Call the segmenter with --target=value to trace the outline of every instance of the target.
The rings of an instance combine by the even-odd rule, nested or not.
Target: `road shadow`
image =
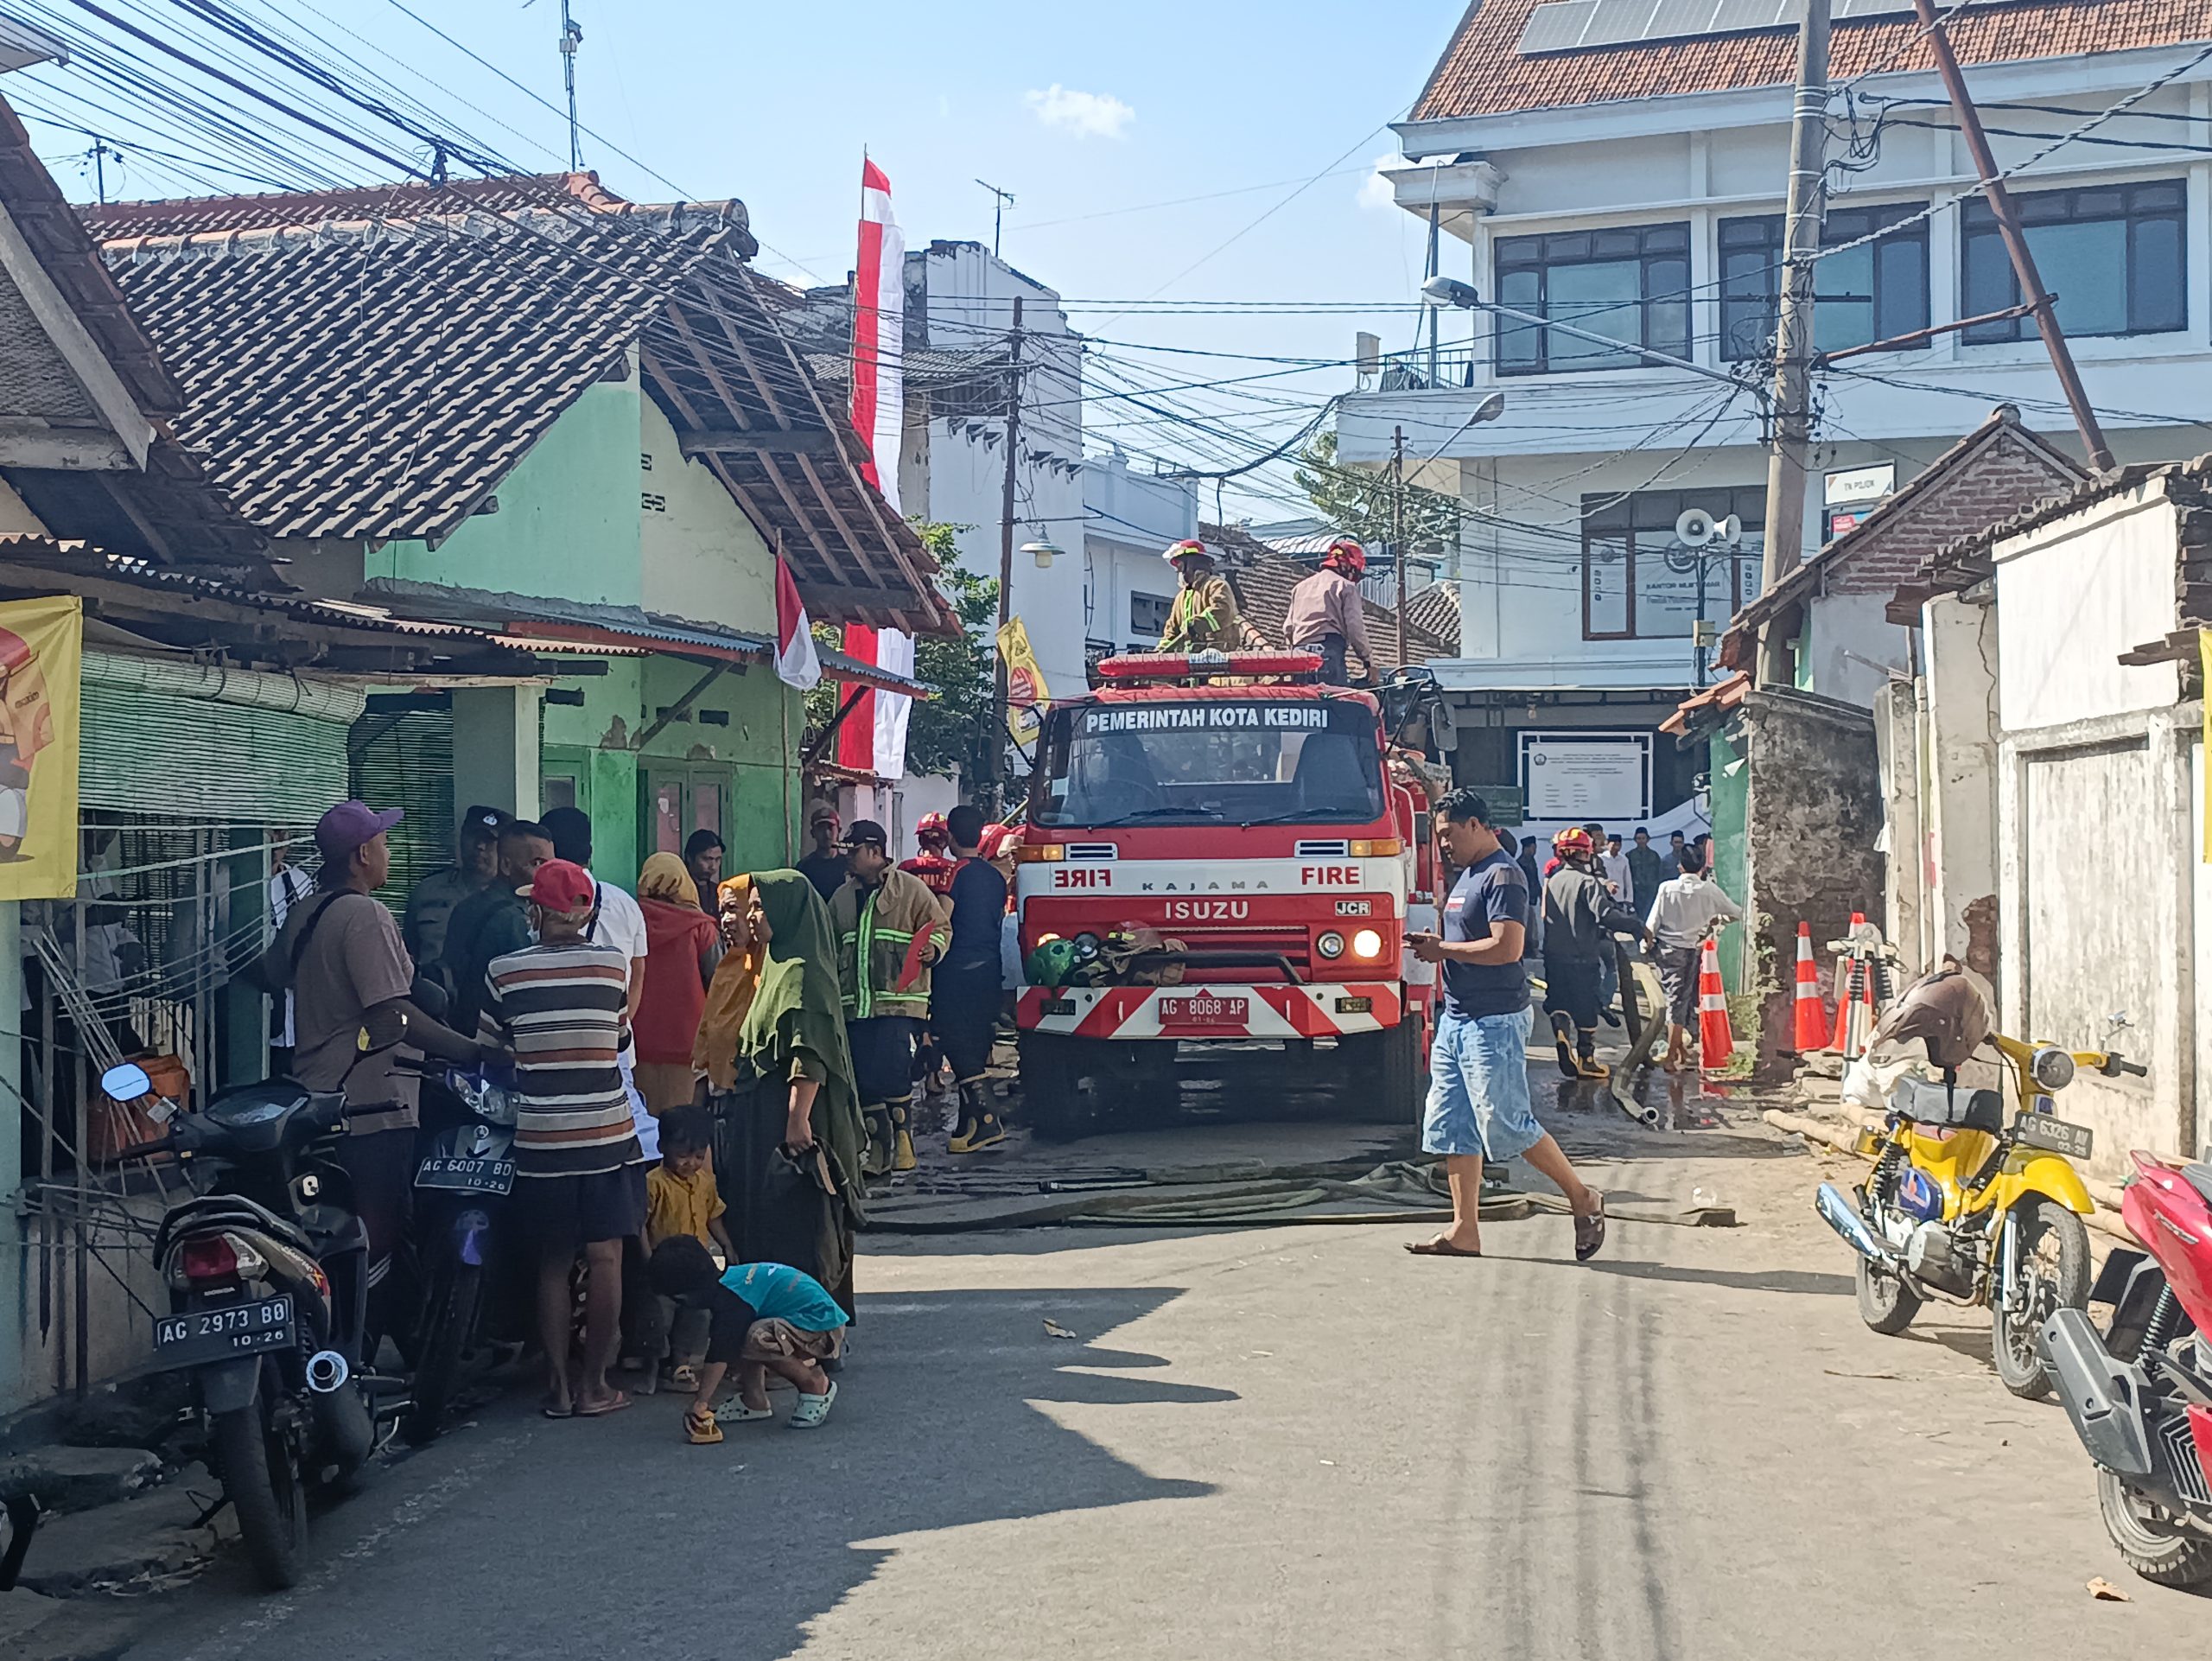
[[[853,1347],[830,1423],[801,1435],[779,1422],[793,1398],[777,1393],[778,1421],[728,1427],[721,1446],[689,1446],[680,1427],[684,1397],[655,1397],[603,1421],[550,1422],[536,1416],[524,1390],[373,1481],[359,1498],[317,1521],[314,1570],[275,1619],[235,1557],[221,1561],[134,1659],[385,1661],[394,1656],[712,1655],[724,1661],[777,1661],[804,1645],[812,1623],[863,1587],[895,1551],[896,1538],[1086,1509],[1203,1498],[1211,1485],[1141,1471],[1052,1417],[1056,1406],[1205,1409],[1239,1399],[1232,1391],[1157,1378],[1172,1359],[1109,1342],[1109,1335],[1173,1302],[1177,1289],[1084,1287],[1013,1291],[979,1289],[861,1295]],[[995,1551],[981,1543],[939,1556],[993,1562]]]
[[[1601,1257],[1569,1267],[1628,1278],[1801,1295],[1848,1296],[1854,1294],[1854,1282],[1850,1276],[1814,1271],[1788,1270],[1737,1270],[1618,1260]]]

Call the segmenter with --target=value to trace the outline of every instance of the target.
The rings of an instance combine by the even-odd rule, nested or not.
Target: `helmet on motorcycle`
[[[1211,552],[1203,542],[1196,539],[1184,539],[1171,545],[1164,550],[1163,557],[1172,566],[1180,569],[1180,562],[1186,558],[1195,557],[1211,559]]]
[[[1975,977],[1948,957],[1941,967],[1909,984],[1877,1025],[1869,1041],[1870,1048],[1885,1042],[1901,1044],[1917,1039],[1924,1043],[1930,1064],[1948,1071],[1963,1066],[1993,1030],[1993,1018],[1987,996]]]
[[[1553,842],[1554,853],[1561,859],[1566,860],[1594,856],[1595,843],[1587,830],[1577,826],[1566,829],[1555,834]]]
[[[1324,559],[1324,564],[1337,564],[1355,579],[1363,576],[1366,566],[1366,556],[1363,546],[1357,541],[1348,538],[1341,538],[1331,542]]]
[[[950,843],[949,824],[946,815],[942,812],[933,811],[924,816],[917,824],[915,832],[918,842],[925,847],[938,847]]]

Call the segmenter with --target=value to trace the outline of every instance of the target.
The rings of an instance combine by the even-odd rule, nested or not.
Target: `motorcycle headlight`
[[[2070,1053],[2056,1048],[2044,1048],[2035,1052],[2031,1059],[2029,1071],[2035,1082],[2044,1090],[2054,1091],[2063,1088],[2073,1081],[2076,1072],[2075,1064]]]
[[[1340,958],[1345,949],[1345,942],[1342,934],[1331,929],[1316,937],[1315,949],[1323,958],[1332,959]]]

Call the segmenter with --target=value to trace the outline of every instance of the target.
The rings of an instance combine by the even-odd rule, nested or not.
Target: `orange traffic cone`
[[[1708,1072],[1726,1069],[1733,1056],[1733,1045],[1715,942],[1708,938],[1704,943],[1699,973],[1699,1037],[1701,1068]]]
[[[1815,961],[1809,921],[1800,921],[1797,937],[1796,971],[1795,1047],[1801,1055],[1827,1047],[1831,1032],[1825,1016],[1817,966]]]

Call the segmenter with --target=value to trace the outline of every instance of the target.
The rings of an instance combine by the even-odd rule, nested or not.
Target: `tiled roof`
[[[1313,571],[1262,543],[1240,528],[1202,523],[1199,529],[1202,539],[1219,554],[1223,570],[1236,593],[1244,617],[1270,640],[1281,642],[1293,589]],[[1362,600],[1369,633],[1378,659],[1377,671],[1386,673],[1399,667],[1395,614],[1369,601]],[[1449,641],[1414,625],[1409,614],[1408,646],[1414,663],[1455,656],[1459,649],[1456,630]]]
[[[274,537],[442,539],[456,530],[577,398],[641,347],[647,387],[683,437],[766,434],[778,448],[709,453],[704,458],[766,538],[785,552],[815,614],[939,632],[953,625],[929,577],[935,566],[914,534],[858,476],[850,425],[829,408],[760,301],[742,258],[754,247],[739,203],[639,207],[609,195],[588,175],[336,193],[126,204],[92,211],[109,265],[186,391],[179,436],[201,452],[246,516]]]
[[[1741,705],[1753,690],[1750,674],[1738,671],[1699,691],[1680,703],[1673,714],[1662,722],[1659,730],[1681,736],[1686,735],[1694,722],[1723,716]]]
[[[1796,29],[1614,45],[1525,56],[1517,49],[1523,29],[1540,0],[1473,0],[1410,117],[1416,122],[1681,94],[1789,85],[1795,75]],[[2212,19],[2202,0],[2024,0],[2020,3],[1971,6],[1945,25],[1956,56],[1967,66],[2075,56],[2212,40]],[[1839,20],[1834,27],[1830,74],[1838,82],[1863,73],[1932,71],[1935,63],[1914,16]]]
[[[1455,582],[1440,582],[1414,593],[1408,606],[1409,624],[1425,635],[1448,644],[1452,649],[1444,655],[1457,655],[1462,628],[1459,590]]]

